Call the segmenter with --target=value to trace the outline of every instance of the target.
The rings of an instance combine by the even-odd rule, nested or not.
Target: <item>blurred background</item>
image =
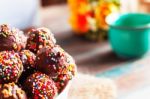
[[[14,1],[6,0],[0,0],[0,24],[6,23],[25,31],[33,27],[46,27],[50,29],[54,34],[57,40],[57,43],[61,45],[65,50],[73,56],[77,64],[79,74],[89,75],[98,78],[105,77],[113,80],[118,88],[117,97],[120,97],[117,99],[149,99],[150,87],[150,75],[149,71],[150,67],[150,58],[149,54],[150,46],[150,0],[12,0]],[[117,12],[117,18],[110,15]],[[70,97],[76,97],[71,93],[69,95],[70,99],[75,99]],[[125,22],[120,25],[114,22]],[[130,15],[135,14],[135,16],[130,19]],[[126,15],[127,16],[122,19],[121,15]],[[106,98],[99,98],[102,99],[114,99],[113,98]],[[130,24],[135,23],[133,26]],[[74,90],[71,88],[71,92]],[[78,96],[78,93],[74,94]],[[112,21],[109,23],[110,19]]]

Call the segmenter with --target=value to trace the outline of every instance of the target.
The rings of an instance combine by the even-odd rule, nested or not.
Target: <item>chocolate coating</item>
[[[65,87],[69,81],[70,80],[71,80],[74,75],[75,77],[76,70],[76,66],[74,61],[72,57],[61,48],[61,47],[57,45],[53,47],[47,47],[42,49],[37,56],[37,65],[36,65],[38,70],[50,76],[57,84],[58,91],[61,92]]]
[[[0,85],[0,99],[27,99],[27,97],[24,91],[16,85],[14,84],[16,83],[10,83],[8,84]]]
[[[20,55],[19,57],[18,53],[16,53],[13,51],[4,51],[0,52],[0,84],[13,82],[17,82],[17,81],[21,74],[23,70],[23,66],[21,61],[20,59]]]
[[[28,49],[36,54],[38,53],[40,49],[46,46],[55,46],[53,45],[57,42],[56,41],[52,33],[46,28],[39,28],[37,29],[33,29],[30,31],[29,31],[28,35],[29,33],[29,39],[28,37],[27,42],[26,49]]]
[[[0,51],[3,51],[7,50],[11,51],[9,50],[19,51],[24,48],[25,48],[27,38],[26,37],[23,33],[23,32],[15,28],[10,28],[8,25],[4,24],[2,25],[0,25]]]
[[[25,89],[28,95],[31,99],[54,99],[57,94],[57,89],[55,85],[55,84],[52,79],[51,79],[46,75],[42,73],[38,72],[35,73],[28,77],[24,85],[24,89]]]

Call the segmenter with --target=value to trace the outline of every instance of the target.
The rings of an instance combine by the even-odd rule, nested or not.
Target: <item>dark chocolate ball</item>
[[[57,42],[56,41],[52,33],[46,28],[39,28],[37,29],[33,29],[30,31],[29,31],[28,35],[29,33],[29,39],[28,37],[27,42],[26,49],[28,49],[36,54],[38,53],[40,49],[46,46],[55,46],[53,45]]]
[[[19,51],[24,48],[25,48],[27,38],[23,33],[23,32],[15,28],[12,28],[5,24],[1,25],[0,26],[0,51],[4,51],[7,50],[11,51],[9,50]]]
[[[23,71],[23,67],[22,63],[20,59],[20,55],[19,57],[18,53],[16,53],[13,51],[3,51],[1,52],[0,53],[0,84],[13,82],[17,82],[18,79]]]
[[[58,91],[61,92],[65,87],[69,81],[70,80],[71,80],[74,75],[75,77],[76,70],[76,66],[74,61],[72,57],[61,48],[60,46],[56,45],[53,47],[47,47],[42,49],[37,56],[37,65],[36,65],[38,70],[48,75],[57,83]]]
[[[16,83],[7,83],[9,84],[4,84],[2,85],[1,83],[0,88],[0,99],[27,99],[26,93],[20,88],[16,85],[14,84]]]
[[[55,84],[52,79],[48,76],[42,73],[38,72],[35,73],[28,77],[24,85],[24,88],[28,95],[31,99],[54,99],[56,97],[57,93],[57,89]]]

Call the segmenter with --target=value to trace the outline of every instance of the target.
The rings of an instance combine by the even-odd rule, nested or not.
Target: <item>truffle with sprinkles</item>
[[[23,83],[26,79],[26,78],[32,74],[36,71],[35,66],[36,55],[32,52],[29,50],[22,50],[19,54],[23,64],[24,68],[23,72],[20,78],[19,79],[19,83],[22,84],[23,84]]]
[[[35,73],[28,77],[24,85],[24,89],[26,90],[28,96],[32,99],[54,99],[56,97],[57,93],[57,89],[54,82],[53,81],[50,77],[42,73],[38,72]]]
[[[74,61],[72,57],[61,48],[60,46],[56,45],[53,47],[47,47],[42,49],[37,56],[37,65],[36,65],[38,70],[48,75],[56,82],[59,93],[63,90],[69,81],[70,80],[75,76],[76,70],[76,66]]]
[[[56,85],[59,92],[59,93],[63,91],[63,90],[66,86],[70,80],[72,80],[75,75],[76,75],[77,71],[77,70],[74,59],[67,53],[65,53],[66,57],[67,64],[65,68],[63,70],[62,68],[62,72],[60,69],[60,74],[59,72],[57,77],[53,77],[53,79]]]
[[[28,37],[27,42],[26,49],[28,49],[36,54],[38,53],[40,49],[46,46],[54,46],[56,42],[56,41],[52,33],[46,28],[39,28],[37,29],[32,29],[28,32],[29,38]]]
[[[19,51],[24,48],[25,48],[27,38],[23,33],[23,32],[15,28],[11,28],[11,27],[5,24],[1,24],[3,25],[0,25],[0,51],[10,50]]]
[[[32,29],[28,32],[27,31],[26,35],[21,31],[18,29],[10,27],[6,24],[2,24],[1,26],[0,24],[0,99],[56,99],[59,94],[63,91],[69,82],[75,76],[76,72],[76,66],[75,62],[71,56],[66,52],[58,45],[56,45],[56,41],[52,33],[46,28],[42,28]]]
[[[24,66],[24,71],[31,68],[35,68],[35,64],[36,56],[34,53],[29,50],[22,50],[19,54],[21,59]]]
[[[0,53],[0,84],[8,83],[13,82],[17,82],[17,81],[21,74],[23,70],[23,66],[21,61],[20,59],[20,55],[19,57],[18,53],[16,53],[13,51],[3,51],[1,52]]]
[[[14,83],[9,83],[7,84],[1,84],[0,87],[0,99],[27,99],[26,93]]]

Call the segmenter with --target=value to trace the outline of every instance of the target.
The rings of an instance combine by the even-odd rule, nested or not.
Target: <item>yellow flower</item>
[[[98,27],[99,25],[99,28],[107,29],[108,28],[105,20],[108,15],[114,12],[118,12],[118,8],[115,4],[108,2],[104,2],[102,3],[101,1],[100,3],[95,10],[95,17],[97,21]]]
[[[81,14],[85,14],[91,10],[90,7],[90,5],[85,3],[81,3],[79,7],[78,8],[78,13]]]

